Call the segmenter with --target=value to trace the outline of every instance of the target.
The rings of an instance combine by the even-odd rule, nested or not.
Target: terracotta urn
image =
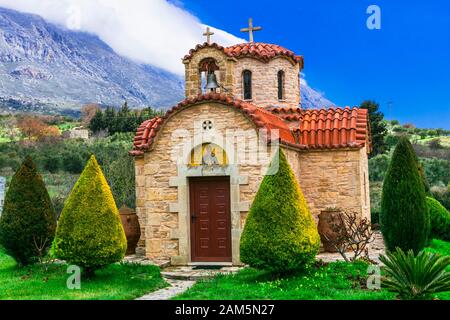
[[[119,209],[119,212],[127,240],[127,250],[126,255],[131,255],[135,254],[135,251],[141,235],[141,231],[139,221],[135,211],[125,206]]]
[[[323,244],[323,248],[325,252],[338,252],[328,239],[332,240],[337,238],[336,232],[333,232],[332,225],[339,222],[339,216],[341,215],[341,211],[337,209],[328,209],[330,210],[325,210],[320,213],[319,220],[318,229],[322,244]]]

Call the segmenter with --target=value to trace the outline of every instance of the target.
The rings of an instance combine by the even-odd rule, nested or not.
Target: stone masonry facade
[[[207,47],[200,50],[191,58],[184,61],[185,67],[186,89],[186,97],[196,96],[202,93],[202,85],[200,69],[201,62],[207,59],[214,59],[219,69],[216,73],[218,81],[223,87],[218,89],[217,92],[236,97],[243,100],[243,73],[246,69],[252,72],[252,97],[251,102],[262,107],[269,107],[276,106],[296,108],[300,106],[300,64],[282,56],[271,60],[267,62],[249,58],[244,58],[238,59],[228,56],[218,49],[213,47]],[[278,71],[284,71],[284,100],[278,100]]]
[[[211,105],[205,104],[192,107],[181,112],[167,121],[151,151],[136,160],[137,212],[142,229],[138,252],[152,259],[162,259],[171,260],[173,265],[184,265],[190,262],[189,212],[188,193],[188,180],[190,176],[194,177],[203,176],[199,169],[191,169],[185,164],[177,164],[175,159],[189,159],[190,153],[197,145],[193,142],[190,147],[184,150],[180,146],[185,145],[182,138],[188,136],[193,137],[201,131],[203,120],[213,121],[215,133],[211,135],[203,135],[201,143],[212,142],[220,146],[222,142],[222,137],[229,133],[245,134],[246,140],[245,147],[248,154],[254,152],[253,148],[257,144],[258,136],[253,123],[237,110],[220,105]],[[231,161],[228,170],[219,175],[229,175],[231,179],[231,197],[233,264],[239,265],[239,247],[240,237],[249,207],[263,177],[263,166],[253,163],[238,164],[237,152]],[[244,141],[238,137],[224,147],[229,157],[233,154],[233,149],[238,150]]]
[[[203,136],[203,140],[221,145],[220,138],[228,132],[245,132],[247,141],[246,145],[247,151],[252,152],[252,143],[258,139],[258,133],[252,122],[237,110],[218,104],[210,104],[204,103],[181,111],[170,118],[160,132],[151,150],[142,157],[136,159],[137,211],[141,225],[142,235],[138,252],[153,260],[170,260],[173,265],[188,265],[190,261],[188,182],[190,176],[203,176],[198,170],[189,169],[186,165],[177,163],[177,159],[188,159],[190,150],[179,146],[185,145],[183,137],[195,137],[201,129],[201,124],[206,120],[212,121],[216,132],[209,136]],[[314,218],[317,223],[321,211],[330,208],[337,208],[359,212],[365,216],[370,216],[368,197],[363,196],[368,193],[367,171],[368,173],[366,149],[357,149],[325,151],[302,151],[286,147],[282,147],[299,182]],[[240,265],[239,252],[240,237],[249,209],[264,176],[264,166],[253,163],[241,164],[235,156],[231,162],[237,165],[220,174],[231,175],[232,252],[234,265]],[[235,139],[231,148],[237,148],[243,143],[242,139]],[[223,146],[229,156],[234,153],[229,146]],[[196,147],[195,143],[191,143],[192,148]]]
[[[253,95],[251,102],[259,106],[266,107],[278,106],[296,108],[300,105],[300,91],[299,64],[294,64],[286,58],[281,57],[272,60],[268,62],[264,62],[249,58],[239,59],[234,68],[234,95],[243,100],[243,73],[246,69],[252,72],[252,87]],[[278,100],[278,71],[284,71],[284,100]]]
[[[242,264],[240,260],[240,239],[251,205],[278,146],[272,139],[270,145],[259,128],[272,132],[278,129],[280,144],[299,183],[314,219],[318,223],[321,212],[330,209],[337,209],[356,212],[370,220],[370,209],[368,155],[371,149],[370,129],[366,110],[355,108],[332,108],[325,110],[300,110],[300,73],[303,66],[303,58],[284,48],[272,44],[253,43],[224,48],[216,44],[197,45],[184,59],[186,99],[167,112],[166,116],[147,120],[138,128],[131,153],[135,158],[136,188],[136,210],[141,226],[141,237],[136,253],[155,261],[170,261],[172,265],[188,265],[192,263],[191,251],[191,220],[189,187],[191,178],[206,177],[230,177],[230,211],[232,264],[237,266]],[[224,150],[227,157],[225,164],[216,166],[200,165],[190,162],[193,150],[202,150],[205,144]],[[203,94],[202,71],[211,70],[211,64],[220,85],[213,93]],[[252,101],[243,101],[243,74],[246,69],[252,72]],[[278,71],[284,72],[283,101],[278,99]],[[211,208],[209,215],[218,213]]]

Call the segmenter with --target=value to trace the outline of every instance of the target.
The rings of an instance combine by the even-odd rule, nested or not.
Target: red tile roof
[[[313,149],[353,147],[361,148],[367,146],[369,152],[371,151],[370,128],[369,124],[368,113],[366,109],[354,108],[347,107],[345,108],[335,108],[315,110],[306,110],[302,111],[299,128],[294,131],[298,134],[298,143]]]
[[[164,125],[165,121],[180,111],[195,105],[207,102],[214,102],[229,108],[233,108],[241,112],[254,123],[257,128],[263,128],[269,130],[278,129],[281,143],[301,150],[318,149],[362,148],[366,145],[369,153],[371,149],[370,132],[367,110],[356,108],[335,108],[315,110],[302,110],[298,108],[282,108],[274,107],[269,111],[247,102],[223,94],[213,93],[187,99],[168,111],[164,117],[159,117],[146,121],[138,128],[134,142],[134,146],[130,154],[134,156],[142,156],[151,146],[157,137],[158,132]]]
[[[215,93],[200,95],[193,98],[189,98],[181,102],[176,106],[169,110],[164,117],[158,117],[144,122],[138,129],[134,141],[134,146],[130,154],[134,156],[139,156],[143,155],[145,151],[149,149],[155,140],[159,131],[167,120],[180,111],[195,105],[207,102],[212,102],[220,104],[228,108],[233,108],[241,112],[254,123],[257,128],[266,129],[270,133],[270,129],[277,129],[281,140],[295,144],[295,134],[283,120],[272,113],[255,105],[223,94]]]
[[[295,55],[292,51],[278,45],[263,43],[247,43],[239,44],[229,47],[223,47],[215,43],[209,44],[205,43],[197,45],[194,49],[190,50],[189,54],[185,56],[183,60],[187,60],[191,59],[195,52],[204,48],[208,47],[212,47],[224,52],[227,56],[236,58],[247,57],[251,57],[262,61],[267,62],[274,58],[281,56],[286,57],[291,59],[295,62],[301,64],[301,69],[303,69],[304,64],[303,57]]]

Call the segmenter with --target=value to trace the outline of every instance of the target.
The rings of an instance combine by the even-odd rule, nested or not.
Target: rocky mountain
[[[327,100],[323,94],[311,88],[304,79],[301,79],[301,102],[302,108],[306,109],[310,109],[327,108],[336,105],[328,99]]]
[[[149,65],[140,65],[116,54],[113,50],[97,37],[86,33],[69,31],[49,23],[37,16],[0,8],[0,104],[9,108],[38,109],[79,109],[84,103],[95,102],[106,105],[121,105],[126,99],[131,106],[154,106],[158,107],[169,106],[184,97],[182,78]]]
[[[95,102],[104,105],[120,106],[126,99],[130,106],[139,107],[145,106],[168,107],[184,98],[183,78],[152,66],[139,64],[117,54],[105,43],[96,36],[87,33],[71,31],[59,26],[47,22],[39,16],[22,13],[0,7],[0,111],[33,111],[61,113],[77,113],[83,104]],[[303,107],[308,108],[321,107],[332,105],[321,94],[308,87],[305,83],[302,87]]]

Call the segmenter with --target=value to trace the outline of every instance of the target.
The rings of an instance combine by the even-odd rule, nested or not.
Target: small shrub
[[[428,146],[432,149],[436,150],[437,149],[443,149],[442,142],[441,144],[441,139],[437,138],[435,138],[428,142]]]
[[[370,181],[376,182],[379,181],[383,181],[384,179],[389,166],[390,158],[391,157],[385,154],[380,154],[370,159],[369,162]]]
[[[73,174],[78,174],[82,172],[83,168],[83,160],[81,156],[77,153],[67,153],[63,155],[63,163],[65,171],[66,171]]]
[[[281,151],[275,156],[279,158],[279,167],[277,173],[273,175],[265,175],[249,213],[241,239],[240,253],[242,261],[256,268],[281,273],[301,269],[313,262],[320,245],[320,239],[317,228],[300,188],[283,152]]]
[[[92,274],[95,270],[112,263],[122,261],[127,247],[127,242],[117,208],[106,180],[94,156],[92,156],[69,196],[62,211],[58,225],[54,245],[54,253],[59,258],[65,260],[69,263],[83,267],[88,275]]]
[[[380,220],[381,228],[386,245],[388,250],[393,251],[398,247],[406,251],[411,249],[418,254],[427,244],[430,228],[430,222],[429,213],[427,209],[426,200],[425,184],[420,174],[418,160],[411,144],[407,138],[403,137],[395,149],[383,186]]]
[[[450,257],[422,251],[416,257],[411,249],[407,255],[398,247],[394,253],[388,253],[387,256],[379,256],[385,267],[386,276],[382,280],[382,285],[390,291],[398,293],[399,298],[407,300],[419,300],[430,299],[433,294],[441,292],[450,291],[450,272],[445,271],[450,264]]]
[[[43,159],[43,163],[44,169],[51,173],[55,173],[59,171],[61,167],[62,162],[60,157],[58,156],[60,155],[54,155],[50,154],[45,158]]]
[[[344,259],[346,262],[355,261],[359,258],[369,258],[368,249],[368,245],[374,241],[373,233],[371,229],[371,222],[366,218],[360,218],[358,213],[354,212],[342,212],[337,216],[337,220],[331,224],[330,228],[333,234],[333,236],[328,237],[325,233],[324,238],[329,242]],[[350,252],[354,253],[352,257],[348,259],[347,254]]]
[[[56,224],[54,218],[54,209],[42,178],[37,172],[36,167],[31,158],[27,157],[17,172],[13,177],[8,190],[6,194],[3,213],[0,219],[0,244],[5,248],[6,252],[17,260],[20,264],[25,265],[30,264],[43,257],[50,246],[53,240]]]
[[[427,200],[427,204],[430,214],[430,224],[431,228],[430,233],[430,239],[439,239],[443,240],[450,241],[450,214],[445,207],[444,207],[435,199],[428,197]]]

